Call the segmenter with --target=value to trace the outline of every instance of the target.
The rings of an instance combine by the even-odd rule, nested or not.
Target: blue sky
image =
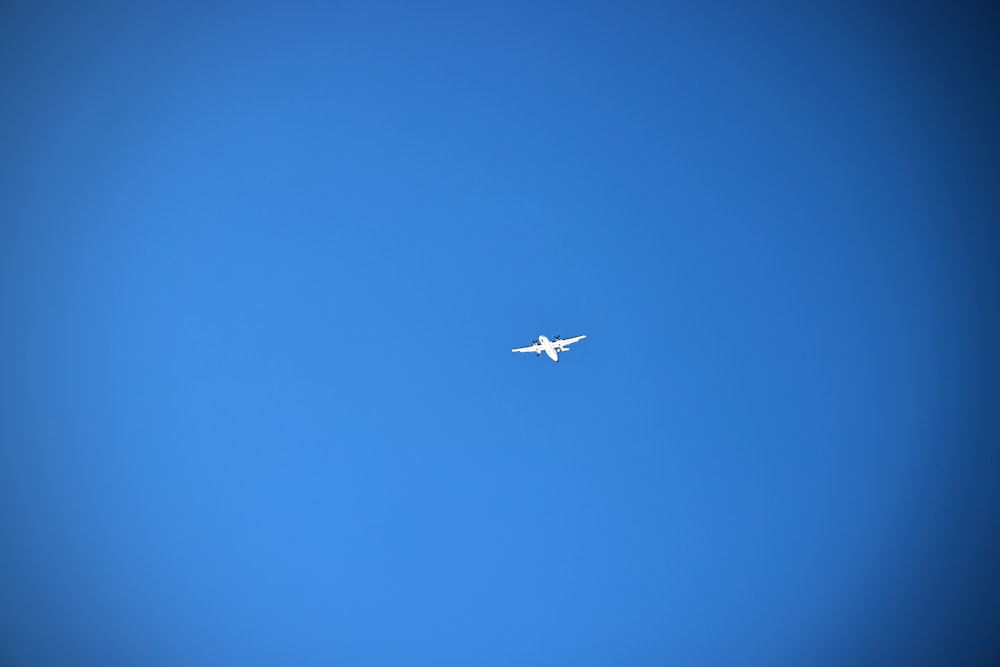
[[[9,2],[0,6],[0,335],[5,361],[0,380],[0,660],[6,665],[666,665],[991,664],[1000,657],[997,251],[1000,85],[996,13],[973,3],[946,10],[632,3],[331,3],[327,6],[82,7]],[[542,334],[588,335],[558,363],[508,351]]]

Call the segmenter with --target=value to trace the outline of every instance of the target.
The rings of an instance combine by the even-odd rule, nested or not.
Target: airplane
[[[544,351],[551,360],[559,362],[558,353],[562,352],[569,351],[569,345],[585,338],[585,335],[575,337],[567,339],[563,339],[558,335],[554,336],[552,340],[543,335],[539,335],[538,340],[532,340],[532,345],[524,347],[512,349],[512,352],[521,352],[519,353],[534,352],[538,356]]]

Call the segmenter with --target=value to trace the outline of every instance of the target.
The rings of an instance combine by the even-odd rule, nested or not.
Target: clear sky
[[[998,222],[1000,218],[1000,20],[985,2],[942,9],[850,3],[386,2],[276,3],[57,4],[11,1],[0,4],[0,654],[2,665],[225,665],[466,666],[995,664],[1000,657],[1000,532]],[[588,335],[559,362],[509,352],[541,334]]]

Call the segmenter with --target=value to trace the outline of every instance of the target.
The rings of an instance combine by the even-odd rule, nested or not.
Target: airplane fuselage
[[[540,335],[538,340],[543,350],[551,360],[558,362],[558,353],[555,347],[549,339],[545,335]]]

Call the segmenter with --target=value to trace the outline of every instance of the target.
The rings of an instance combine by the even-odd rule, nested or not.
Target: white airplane
[[[533,340],[531,346],[512,349],[512,352],[518,352],[522,353],[533,352],[538,356],[544,351],[551,360],[559,362],[558,353],[562,352],[569,351],[569,345],[585,338],[585,335],[564,339],[557,335],[551,340],[544,335],[540,335],[537,340]]]

